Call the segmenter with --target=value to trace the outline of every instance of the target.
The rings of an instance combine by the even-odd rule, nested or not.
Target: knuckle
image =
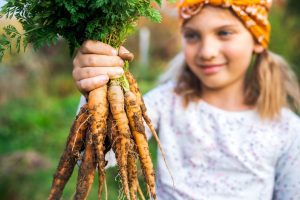
[[[91,44],[91,41],[90,40],[86,40],[86,42],[85,40],[82,46],[83,49],[85,50],[89,48]]]
[[[96,59],[92,56],[90,56],[86,59],[88,59],[87,63],[88,61],[88,65],[93,66],[97,65],[96,64]]]
[[[82,47],[86,46],[86,45],[89,40],[85,40],[82,45]]]
[[[74,68],[77,67],[78,63],[77,55],[73,60],[73,62],[72,63]]]
[[[87,68],[85,71],[86,78],[87,77],[92,77],[93,74],[91,69]]]
[[[88,85],[86,81],[80,81],[79,84],[80,89],[84,91],[88,91]]]
[[[78,70],[74,69],[72,71],[72,76],[75,80],[77,76],[77,71]]]
[[[81,85],[81,81],[76,81],[76,87],[81,91],[83,91]]]

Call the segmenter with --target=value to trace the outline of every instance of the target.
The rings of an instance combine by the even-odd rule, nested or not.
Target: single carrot
[[[55,173],[54,176],[49,196],[48,195],[48,200],[56,200],[60,199],[64,188],[72,173],[76,164],[80,154],[80,150],[82,149],[87,128],[88,123],[87,122],[88,116],[87,107],[87,103],[81,107],[80,111],[76,117],[70,130],[70,133],[67,140],[66,144],[65,149],[60,159],[59,164]]]
[[[138,179],[137,166],[136,159],[137,161],[136,154],[136,148],[134,142],[134,141],[131,137],[130,140],[130,142],[128,156],[128,170],[127,168],[128,177],[129,189],[131,197],[132,200],[137,200]]]
[[[130,126],[132,133],[134,139],[137,147],[140,160],[143,173],[146,180],[147,185],[149,186],[152,198],[156,199],[155,177],[154,168],[152,163],[148,145],[147,139],[145,135],[145,128],[143,123],[141,110],[139,105],[138,105],[136,97],[134,93],[130,91],[126,91],[125,96],[125,100],[126,110],[129,121]]]
[[[137,83],[137,82],[134,77],[131,73],[131,72],[127,70],[126,72],[125,70],[125,76],[129,84],[130,90],[132,92],[136,95],[137,101],[137,102],[141,107],[142,103],[141,101],[142,99],[142,95]]]
[[[94,180],[95,173],[97,161],[96,163],[96,156],[94,151],[94,147],[92,139],[92,134],[88,131],[86,138],[85,145],[85,149],[82,162],[79,169],[77,180],[76,191],[75,195],[74,200],[86,200]]]
[[[148,117],[147,113],[147,109],[144,102],[142,95],[138,86],[137,82],[132,74],[128,71],[126,71],[125,74],[127,80],[128,80],[130,87],[130,91],[134,93],[136,95],[136,99],[137,103],[140,107],[142,114],[143,117],[150,130],[153,135],[159,146],[161,151],[162,151],[161,145],[156,132],[150,118]]]
[[[147,109],[145,105],[144,100],[141,93],[139,88],[137,82],[132,74],[128,71],[126,71],[125,74],[127,80],[128,80],[130,87],[130,91],[132,92],[136,95],[136,99],[137,103],[140,107],[142,114],[143,118],[145,121],[152,134],[158,145],[158,146],[163,158],[168,171],[173,183],[173,187],[175,187],[174,179],[171,173],[167,163],[165,153],[160,142],[158,135],[156,132],[152,122],[147,113]]]
[[[111,112],[109,110],[106,123],[105,140],[104,145],[105,147],[104,151],[104,155],[110,151],[113,145],[112,142],[112,126],[113,121]],[[104,194],[105,200],[108,200],[108,191],[107,187],[106,176],[104,178]],[[105,161],[105,167],[108,162],[109,161]],[[98,198],[99,200],[99,195]]]
[[[98,166],[97,165],[98,173],[98,199],[101,199],[102,187],[104,179],[105,173],[105,157],[104,153],[105,149],[104,145],[106,130],[106,124],[109,108],[108,110],[107,91],[107,85],[106,85],[94,90],[89,93],[89,98],[88,103],[89,113],[91,114],[90,127],[93,143],[96,154],[96,159]]]
[[[126,154],[127,156],[127,149],[125,153],[124,150],[124,142],[121,141],[124,140],[122,136],[121,137],[117,129],[116,123],[114,121],[111,128],[112,132],[111,136],[112,138],[112,148],[115,154],[116,160],[118,165],[120,177],[121,177],[122,186],[126,196],[127,200],[130,199],[130,195],[128,183],[127,168],[127,159],[124,160],[124,158],[127,158],[123,155]]]
[[[127,168],[127,158],[129,147],[130,130],[124,106],[124,96],[123,91],[121,87],[117,81],[111,79],[108,91],[108,100],[110,105],[110,109],[113,117],[113,124],[112,129],[117,129],[117,133],[113,134],[113,144],[115,143],[114,147],[116,158],[119,168],[119,172],[121,177],[122,183],[126,197],[129,200],[131,199],[128,185]]]

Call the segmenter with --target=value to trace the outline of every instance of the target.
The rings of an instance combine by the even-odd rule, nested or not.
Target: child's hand
[[[89,40],[84,42],[80,49],[78,51],[73,61],[73,71],[72,75],[77,87],[82,94],[85,95],[89,92],[106,84],[109,79],[121,77],[124,73],[123,69],[124,63],[123,59],[129,61],[133,60],[133,55],[126,48],[122,47],[118,50],[108,45],[98,41]]]

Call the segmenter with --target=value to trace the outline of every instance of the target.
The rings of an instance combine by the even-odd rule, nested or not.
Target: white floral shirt
[[[174,83],[169,82],[154,89],[146,94],[144,99],[148,109],[148,113],[157,130],[166,155],[167,162],[174,179],[174,187],[161,155],[158,149],[158,162],[156,174],[157,184],[157,194],[159,200],[300,200],[300,118],[290,110],[286,108],[282,109],[280,119],[271,121],[261,121],[257,113],[253,110],[237,112],[226,111],[211,105],[203,101],[196,103],[190,103],[186,109],[182,108],[181,98],[173,92]],[[107,155],[111,161],[110,165],[114,165],[113,154]]]

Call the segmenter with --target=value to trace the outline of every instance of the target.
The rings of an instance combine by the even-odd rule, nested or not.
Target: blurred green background
[[[37,52],[30,49],[24,53],[17,55],[6,55],[4,61],[0,65],[0,199],[9,200],[35,200],[46,199],[52,182],[52,176],[57,166],[60,156],[63,151],[67,136],[78,106],[80,94],[77,90],[71,76],[72,72],[72,59],[69,54],[65,41],[60,41],[56,46],[44,48]],[[144,20],[140,21],[138,28],[146,27],[150,30],[149,67],[141,66],[139,43],[139,29],[127,41],[125,46],[137,56],[130,66],[144,94],[157,84],[158,75],[164,70],[168,62],[180,49],[179,22],[173,15],[174,11],[167,6],[164,11],[162,24],[154,24]],[[296,16],[299,10],[299,1],[289,1],[287,6],[285,1],[276,1],[271,13],[272,33],[270,49],[277,53],[282,54],[292,65],[299,77],[300,74],[300,49],[300,16]],[[117,199],[119,194],[118,190],[120,186],[116,168],[110,168],[107,172],[109,199]],[[64,191],[63,199],[71,199],[74,194],[78,167],[77,166]],[[97,199],[97,184],[95,183],[88,199]],[[156,144],[151,139],[150,144],[154,162],[156,158]],[[4,24],[17,22],[2,20],[0,22],[1,31]]]

